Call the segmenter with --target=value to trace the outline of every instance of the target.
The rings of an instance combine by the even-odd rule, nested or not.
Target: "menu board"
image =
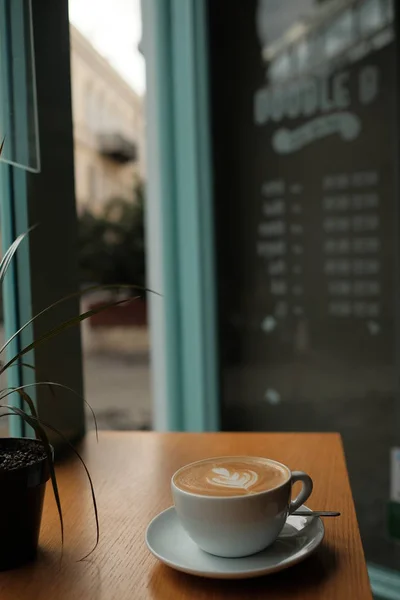
[[[398,355],[398,258],[399,214],[396,181],[397,144],[396,69],[393,16],[387,1],[381,22],[368,20],[364,8],[368,3],[351,3],[344,17],[356,19],[362,36],[349,42],[343,51],[334,51],[342,37],[327,38],[328,25],[334,31],[335,25],[319,16],[309,38],[315,40],[321,31],[320,62],[302,70],[296,64],[291,73],[287,61],[303,52],[306,40],[294,45],[295,34],[280,39],[269,47],[261,38],[257,18],[261,3],[223,0],[209,3],[211,90],[215,192],[216,245],[218,256],[218,287],[222,425],[225,430],[258,430],[339,431],[343,437],[360,523],[368,558],[394,567],[400,555],[385,539],[385,509],[388,496],[390,447],[396,444],[399,405],[397,391]],[[311,57],[316,62],[320,57],[315,51]],[[377,492],[371,498],[371,482]]]
[[[294,333],[301,322],[308,340],[331,354],[336,350],[343,356],[352,356],[361,343],[363,361],[380,361],[393,351],[390,339],[394,333],[388,322],[393,319],[393,255],[394,176],[391,171],[393,151],[392,127],[386,116],[393,112],[392,97],[393,50],[389,45],[382,50],[332,73],[314,78],[312,88],[308,79],[298,79],[286,92],[265,84],[254,92],[254,126],[255,144],[263,145],[265,164],[258,163],[259,215],[256,234],[257,269],[265,274],[259,283],[260,298],[265,308],[262,329],[267,336],[275,335],[276,344],[282,342],[279,332],[282,321],[289,321]]]

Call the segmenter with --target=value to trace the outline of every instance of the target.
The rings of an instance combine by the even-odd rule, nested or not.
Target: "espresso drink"
[[[210,459],[188,465],[179,470],[175,475],[173,481],[178,488],[184,491],[196,494],[210,496],[229,496],[248,495],[272,489],[278,487],[290,478],[290,472],[282,466],[267,459],[252,457],[223,457]]]

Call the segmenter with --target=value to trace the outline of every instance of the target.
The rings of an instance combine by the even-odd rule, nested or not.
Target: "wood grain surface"
[[[49,485],[47,490],[38,561],[34,564],[15,571],[0,574],[0,600],[74,599],[79,600],[164,600],[237,599],[368,600],[372,599],[340,437],[336,434],[279,434],[257,433],[165,434],[141,432],[101,432],[98,445],[90,434],[81,448],[93,477],[98,500],[101,525],[101,540],[96,552],[86,561],[78,562],[94,542],[95,532],[90,495],[84,472],[76,460],[69,460],[58,466],[59,485],[65,516],[66,537],[63,558],[60,563],[60,534],[54,500]],[[340,510],[343,516],[338,519],[325,520],[326,536],[322,546],[303,563],[277,574],[252,580],[230,581],[207,580],[179,573],[158,563],[147,549],[144,538],[147,524],[157,513],[171,505],[170,478],[174,471],[185,463],[206,457],[231,454],[265,456],[283,462],[293,469],[306,470],[314,480],[314,492],[308,503],[311,508]]]

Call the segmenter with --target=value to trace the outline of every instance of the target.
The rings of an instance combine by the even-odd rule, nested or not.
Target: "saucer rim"
[[[238,570],[234,572],[226,572],[217,570],[211,571],[198,570],[189,568],[172,561],[158,553],[151,545],[149,541],[149,534],[150,530],[158,520],[167,513],[176,513],[175,506],[171,506],[156,515],[150,522],[146,529],[145,539],[148,550],[161,562],[167,566],[181,572],[200,577],[215,579],[239,579],[254,578],[272,574],[284,570],[301,562],[313,554],[322,542],[325,536],[325,528],[322,520],[318,517],[310,517],[318,520],[320,529],[312,539],[309,549],[294,557],[289,557],[281,563],[274,566]],[[306,505],[302,505],[301,510],[306,510],[312,512]],[[231,559],[234,560],[241,561],[241,558]]]

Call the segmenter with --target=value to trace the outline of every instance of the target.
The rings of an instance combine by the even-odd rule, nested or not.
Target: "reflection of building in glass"
[[[103,203],[113,197],[132,199],[134,180],[137,175],[144,176],[144,120],[142,99],[115,70],[93,47],[88,40],[71,25],[70,29],[71,41],[71,77],[74,135],[76,196],[78,207],[87,206],[94,210],[101,208]]]
[[[393,22],[394,15],[393,0],[328,0],[313,7],[313,12],[305,18],[298,21],[279,38],[271,43],[264,39],[262,54],[266,62],[270,63],[268,74],[270,82],[277,83],[315,71],[321,68],[326,69],[329,61],[329,68],[333,70],[343,64],[356,62],[371,52],[383,47],[394,39]],[[267,7],[267,3],[260,0],[258,19],[262,22],[263,12]]]

